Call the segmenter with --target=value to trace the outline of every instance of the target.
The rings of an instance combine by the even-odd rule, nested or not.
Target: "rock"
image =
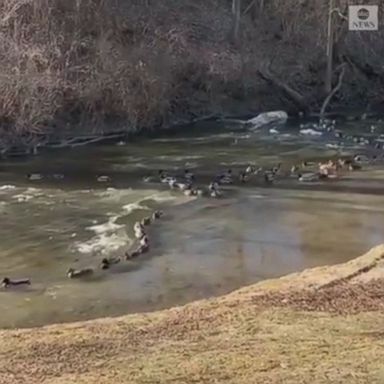
[[[258,129],[267,125],[273,124],[278,125],[285,124],[288,118],[287,112],[283,111],[270,111],[272,112],[267,112],[259,114],[259,115],[254,118],[250,119],[245,122],[245,125],[251,129]]]

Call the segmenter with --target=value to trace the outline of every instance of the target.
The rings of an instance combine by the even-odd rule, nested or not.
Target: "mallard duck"
[[[135,232],[137,231],[144,230],[144,227],[141,222],[135,222],[134,226],[134,230]]]
[[[108,269],[113,265],[117,264],[122,260],[119,258],[103,258],[101,262],[101,269]]]
[[[183,192],[185,196],[194,196],[194,190],[192,189],[185,189]]]
[[[95,271],[91,268],[87,268],[76,270],[73,268],[69,268],[67,272],[67,277],[70,278],[77,278],[89,276],[93,274],[94,272]]]
[[[64,179],[64,175],[62,174],[53,174],[53,175],[52,177],[57,180],[61,180]]]
[[[43,175],[38,173],[31,173],[33,174],[28,174],[27,177],[29,180],[34,181],[43,179]]]
[[[140,239],[147,234],[146,233],[144,230],[145,229],[140,228],[142,229],[138,229],[134,231],[135,237],[135,238]]]
[[[179,182],[175,184],[177,188],[178,188],[182,191],[185,191],[191,189],[191,185],[188,183],[179,183]]]
[[[202,189],[197,189],[196,191],[196,195],[199,197],[201,197],[205,196],[206,192]]]
[[[171,182],[176,182],[176,178],[172,176],[170,176],[163,171],[164,170],[159,170],[158,172],[159,174],[160,182],[167,184],[169,184]]]
[[[230,169],[228,169],[227,172],[224,173],[220,175],[219,176],[218,180],[219,184],[231,184],[233,183],[232,170]]]
[[[247,174],[250,174],[255,173],[255,168],[253,166],[249,165],[245,170],[246,175]]]
[[[319,179],[319,175],[318,173],[314,173],[310,172],[312,173],[306,173],[302,174],[300,173],[297,175],[300,182],[311,182],[318,181]]]
[[[147,226],[151,224],[151,217],[144,217],[141,221],[141,225],[143,226]]]
[[[267,183],[273,183],[274,179],[275,181],[275,177],[274,173],[270,172],[271,171],[267,171],[265,172],[264,173],[264,181]]]
[[[168,183],[169,187],[172,189],[176,188],[177,186],[177,180],[174,178],[173,178],[169,180]]]
[[[11,286],[30,285],[31,283],[30,279],[26,279],[12,280],[10,278],[6,277],[2,279],[2,286],[5,288]]]
[[[157,210],[153,212],[152,215],[152,220],[155,220],[161,218],[163,216],[163,212],[159,210]]]
[[[240,172],[239,177],[239,181],[242,183],[247,183],[245,182],[249,181],[249,177],[247,173],[245,172]]]
[[[98,182],[107,182],[111,181],[111,178],[109,176],[103,175],[102,176],[98,176],[97,179]]]
[[[282,163],[279,163],[271,169],[271,172],[276,175],[277,174],[278,174],[281,169]]]
[[[219,184],[215,181],[213,182],[211,182],[208,187],[209,191],[211,191],[211,192],[218,189],[219,188]]]
[[[139,248],[138,246],[137,252],[139,252],[141,254],[145,253],[149,251],[149,241],[147,236],[144,236],[140,241]]]
[[[143,178],[143,182],[147,183],[151,183],[157,181],[157,180],[158,179],[153,176],[146,176],[144,177]]]
[[[220,197],[221,194],[220,193],[218,190],[214,190],[210,192],[210,196],[213,198],[217,198]]]
[[[335,131],[334,134],[334,136],[338,138],[342,138],[344,137],[343,132],[339,131]]]
[[[316,165],[315,162],[303,161],[301,164],[303,168],[308,167],[314,166]]]
[[[134,251],[130,253],[128,252],[129,251],[125,252],[125,259],[128,260],[135,258],[139,256],[140,256],[141,253],[137,250],[135,251]]]
[[[187,182],[191,183],[195,181],[195,176],[192,172],[187,169],[184,172],[184,177],[187,181]]]
[[[350,171],[361,170],[362,168],[362,166],[358,164],[354,163],[350,163],[348,166],[348,170]]]
[[[355,155],[353,159],[354,161],[355,162],[360,163],[365,162],[369,162],[369,158],[365,155]]]

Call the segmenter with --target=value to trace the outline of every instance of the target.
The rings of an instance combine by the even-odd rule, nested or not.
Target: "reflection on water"
[[[44,155],[25,161],[4,163],[0,176],[0,214],[3,219],[0,223],[1,246],[0,251],[1,275],[15,278],[28,277],[32,279],[32,288],[0,292],[1,327],[27,326],[152,310],[185,303],[191,300],[224,293],[259,280],[279,276],[313,266],[342,262],[352,258],[383,241],[384,198],[378,193],[368,194],[363,188],[380,191],[383,174],[379,167],[347,178],[338,184],[347,188],[358,185],[363,189],[359,193],[333,192],[325,190],[301,190],[293,182],[276,188],[264,188],[255,185],[231,189],[227,198],[220,200],[191,200],[156,185],[147,185],[139,181],[146,172],[155,173],[158,168],[182,170],[186,165],[195,167],[196,174],[211,175],[221,167],[243,164],[272,164],[280,159],[289,164],[307,157],[326,157],[338,153],[325,148],[325,142],[299,138],[291,133],[280,142],[264,132],[258,134],[212,133],[205,135],[147,140],[120,147],[109,145]],[[99,270],[90,281],[74,281],[65,278],[67,268],[96,266],[104,255],[120,255],[133,240],[132,224],[158,206],[166,211],[165,217],[150,228],[151,252],[136,260],[122,264],[107,272]],[[41,172],[45,174],[63,173],[66,179],[58,181],[48,178],[34,183],[24,180],[27,172]],[[103,174],[111,175],[113,180],[110,184],[95,183],[95,177]]]

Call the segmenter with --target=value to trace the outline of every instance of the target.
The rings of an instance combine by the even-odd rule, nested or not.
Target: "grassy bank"
[[[382,383],[384,379],[382,363],[384,352],[383,330],[384,246],[378,246],[364,256],[342,265],[313,269],[279,279],[263,282],[220,298],[198,302],[179,308],[153,313],[98,320],[81,323],[49,326],[37,329],[0,332],[0,383],[63,383],[67,384],[98,383],[114,384],[121,383],[306,383]]]
[[[243,0],[238,42],[230,38],[233,25],[231,1],[207,0],[130,1],[116,0],[3,0],[0,5],[0,147],[17,143],[29,144],[35,140],[34,132],[44,132],[73,135],[83,131],[124,129],[131,132],[148,127],[158,128],[173,122],[222,111],[238,113],[276,108],[281,108],[292,111],[307,107],[317,111],[324,96],[323,88],[325,60],[327,4],[323,0],[297,2],[292,0],[254,1],[252,6]],[[335,17],[335,67],[343,61],[348,64],[342,88],[333,101],[338,105],[364,107],[382,103],[383,75],[380,53],[384,47],[383,32],[365,33],[348,33],[345,20]],[[339,0],[336,5],[345,13],[347,0]],[[288,88],[300,95],[299,101],[286,92]]]

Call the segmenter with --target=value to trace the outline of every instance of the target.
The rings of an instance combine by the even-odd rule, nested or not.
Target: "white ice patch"
[[[315,130],[313,129],[307,128],[309,129],[301,129],[300,132],[301,134],[306,135],[315,136],[319,136],[323,135],[323,133]]]
[[[79,252],[85,254],[94,253],[98,253],[103,255],[107,255],[111,253],[119,250],[120,248],[129,246],[132,244],[132,240],[128,237],[126,233],[118,232],[120,233],[111,233],[113,234],[102,233],[85,242],[80,242],[75,244],[75,249]]]
[[[4,191],[11,190],[15,190],[16,188],[16,186],[12,185],[4,185],[0,187],[0,190],[6,190]]]
[[[110,218],[107,222],[100,224],[90,226],[85,228],[87,230],[92,231],[97,234],[110,233],[116,232],[118,230],[125,227],[123,226],[125,225],[116,224],[116,221],[121,217],[117,215],[110,217]]]
[[[16,200],[18,201],[16,202],[26,202],[34,198],[34,196],[33,195],[23,194],[19,194],[11,197]]]
[[[145,206],[140,204],[139,202],[134,202],[136,203],[132,203],[124,205],[122,208],[124,210],[125,214],[129,214],[136,210],[149,210],[149,208]]]

